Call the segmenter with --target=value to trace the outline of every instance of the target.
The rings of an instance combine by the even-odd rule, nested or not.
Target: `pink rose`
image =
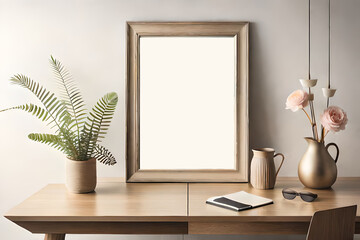
[[[320,121],[323,126],[326,130],[331,131],[337,132],[345,129],[345,125],[347,124],[348,120],[347,115],[340,107],[334,106],[329,106],[331,107],[327,108],[321,116]]]
[[[302,90],[296,90],[289,95],[286,102],[286,109],[289,109],[295,112],[300,109],[305,108],[308,104],[308,93]]]

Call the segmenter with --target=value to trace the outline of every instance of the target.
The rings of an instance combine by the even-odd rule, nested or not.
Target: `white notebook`
[[[230,194],[221,196],[212,197],[207,200],[206,203],[233,210],[238,211],[249,209],[262,206],[273,203],[273,200],[248,193],[244,191],[234,193]]]

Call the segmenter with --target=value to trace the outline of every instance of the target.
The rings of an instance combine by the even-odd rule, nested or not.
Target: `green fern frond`
[[[43,121],[45,121],[49,120],[50,116],[49,116],[47,111],[44,109],[34,104],[30,103],[31,104],[25,104],[9,108],[2,110],[0,110],[0,112],[17,109],[26,111],[27,112],[32,113],[32,115],[34,115],[38,118]]]
[[[61,87],[61,94],[59,99],[52,93],[38,83],[23,75],[14,75],[10,80],[12,84],[18,85],[31,91],[40,101],[44,107],[40,107],[34,104],[25,104],[2,110],[0,112],[6,111],[14,109],[19,109],[31,113],[42,121],[47,121],[51,128],[56,128],[55,134],[30,133],[28,136],[30,140],[47,144],[63,152],[68,156],[75,160],[87,160],[94,156],[99,161],[108,165],[112,165],[116,163],[114,156],[105,148],[97,144],[100,138],[103,138],[110,125],[118,100],[117,94],[113,92],[107,94],[99,100],[88,115],[84,107],[85,105],[83,101],[79,90],[76,86],[69,73],[60,62],[51,56],[50,62],[54,71],[57,82]]]
[[[98,145],[97,144],[94,150],[93,157],[99,161],[100,162],[106,165],[112,165],[116,164],[116,162],[115,158],[109,150],[102,146]]]
[[[92,125],[89,129],[85,124],[81,132],[81,139],[79,145],[79,159],[82,160],[86,160],[90,158],[91,158],[91,154],[93,151],[94,147],[89,145],[91,144],[90,143],[94,141],[94,137],[92,131]]]
[[[28,135],[28,138],[34,141],[47,144],[50,146],[55,148],[56,149],[61,151],[70,156],[72,153],[69,149],[68,147],[61,137],[57,135],[49,134],[36,133],[32,133]]]
[[[68,113],[65,105],[55,97],[55,95],[39,84],[27,77],[23,75],[14,75],[10,80],[12,83],[18,85],[27,89],[31,91],[43,104],[50,117],[54,120],[54,121],[58,126],[58,121],[62,121],[65,116],[67,118]]]
[[[61,63],[61,62],[51,56],[50,62],[54,73],[59,85],[61,86],[61,97],[67,109],[70,114],[74,119],[74,123],[69,127],[71,129],[76,127],[77,135],[79,141],[80,139],[80,129],[84,121],[86,115],[84,106],[85,105],[79,90],[73,80],[70,74]]]
[[[94,149],[97,143],[99,138],[103,138],[106,133],[111,122],[112,117],[115,111],[118,100],[118,95],[114,92],[112,92],[107,94],[98,101],[92,109],[92,112],[89,113],[90,115],[85,123],[84,129],[85,129],[87,135],[92,136],[89,143],[88,151],[88,155],[91,156]]]
[[[64,103],[56,98],[54,94],[47,90],[38,83],[23,75],[16,75],[9,80],[13,83],[20,86],[25,88],[29,90],[41,101],[45,108],[51,119],[51,123],[54,123],[53,127],[57,127],[59,132],[69,145],[72,153],[71,156],[77,159],[78,153],[77,148],[73,144],[73,139],[71,131],[68,127],[71,122],[71,117]]]

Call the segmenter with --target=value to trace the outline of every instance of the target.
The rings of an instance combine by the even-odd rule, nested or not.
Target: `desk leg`
[[[43,240],[65,240],[65,234],[45,234],[45,239]]]

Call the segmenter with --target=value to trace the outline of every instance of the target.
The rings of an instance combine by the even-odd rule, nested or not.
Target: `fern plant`
[[[25,104],[1,110],[0,112],[17,109],[30,113],[42,121],[47,123],[55,130],[53,134],[45,133],[29,133],[28,138],[34,141],[47,144],[57,149],[66,154],[69,159],[80,161],[85,161],[91,158],[95,158],[102,163],[113,166],[116,162],[115,157],[104,146],[100,145],[100,139],[104,137],[110,125],[119,98],[115,92],[108,93],[99,100],[89,112],[85,109],[85,105],[80,92],[70,74],[59,61],[51,56],[50,61],[51,66],[60,89],[60,94],[57,98],[55,94],[49,91],[38,83],[23,75],[15,75],[10,79],[11,83],[27,89],[35,95],[43,105],[42,107],[36,105],[32,103]]]

